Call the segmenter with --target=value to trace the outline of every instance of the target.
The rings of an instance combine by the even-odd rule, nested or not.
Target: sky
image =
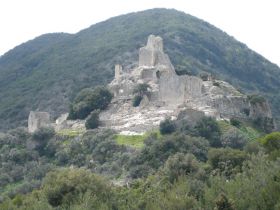
[[[20,44],[45,33],[60,32],[75,33],[96,23],[118,15],[154,8],[173,8],[195,16],[212,24],[244,43],[250,48],[262,55],[280,67],[280,0],[176,0],[103,0],[99,1],[89,0],[0,0],[0,55]]]

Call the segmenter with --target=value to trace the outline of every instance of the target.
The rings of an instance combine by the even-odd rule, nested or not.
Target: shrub
[[[207,139],[212,147],[221,147],[221,143],[220,139],[221,133],[219,126],[217,122],[214,118],[208,117],[204,117],[200,120],[199,120],[195,126],[196,134]]]
[[[255,94],[251,95],[249,95],[247,96],[251,104],[256,105],[254,104],[260,103],[264,103],[266,100],[263,96]]]
[[[148,94],[149,92],[149,88],[151,88],[150,85],[149,85],[145,83],[141,83],[143,84],[138,84],[133,90],[133,94],[136,95],[142,96],[143,98],[143,96]]]
[[[216,149],[218,148],[213,148],[209,150],[208,155],[208,160],[213,169],[218,173],[224,174],[225,176],[229,177],[233,174],[235,174],[239,172],[241,172],[243,162],[247,159],[247,157],[246,153],[242,151],[229,148],[222,148]]]
[[[104,182],[104,180],[88,171],[81,169],[75,169],[77,170],[69,169],[63,169],[52,172],[48,173],[44,180],[42,189],[43,193],[46,197],[50,205],[54,207],[61,206],[68,206],[78,200],[82,196],[86,193],[89,192],[92,196],[97,198],[104,202],[110,197],[109,195],[111,194],[109,186]]]
[[[172,183],[180,177],[185,175],[197,172],[199,168],[199,164],[197,160],[193,154],[189,154],[177,153],[174,155],[169,157],[165,163],[164,168],[164,172]]]
[[[99,119],[99,115],[100,111],[99,110],[95,110],[93,111],[92,111],[90,115],[87,119],[85,123],[86,129],[94,129],[98,127],[100,123]]]
[[[280,156],[280,132],[274,132],[265,136],[261,139],[260,140],[261,143],[269,154],[270,156],[270,158],[275,159]]]
[[[176,127],[175,124],[175,122],[168,118],[166,119],[165,120],[160,122],[160,133],[163,134],[169,134],[175,131]]]
[[[54,128],[50,127],[42,127],[33,133],[32,138],[32,139],[35,144],[35,149],[42,155],[46,153],[45,148],[47,145],[49,141],[55,134]]]
[[[231,118],[230,120],[230,124],[234,126],[239,128],[241,126],[241,122],[239,120],[235,118]]]
[[[70,109],[68,119],[84,119],[94,110],[98,110],[96,109],[102,110],[106,109],[109,104],[110,103],[113,96],[109,90],[107,88],[98,86],[93,89],[89,88],[83,89],[83,90],[79,92],[74,101],[70,106]]]
[[[221,140],[222,146],[225,147],[229,147],[237,149],[242,149],[246,144],[248,140],[239,130],[235,129],[231,129],[226,132],[226,133],[222,135]]]

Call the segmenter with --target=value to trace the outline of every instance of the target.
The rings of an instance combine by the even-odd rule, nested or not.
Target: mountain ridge
[[[209,72],[225,80],[247,92],[259,92],[266,95],[274,105],[274,112],[278,117],[280,111],[276,109],[280,102],[280,97],[276,90],[280,87],[280,69],[262,56],[254,52],[219,29],[206,22],[176,10],[162,9],[153,9],[114,17],[91,26],[75,34],[49,34],[38,37],[17,47],[0,57],[0,129],[6,129],[26,124],[26,120],[30,110],[36,110],[49,111],[54,117],[68,110],[69,102],[81,88],[109,83],[113,78],[113,65],[125,60],[122,64],[129,67],[134,65],[137,60],[138,48],[144,45],[146,37],[152,33],[163,37],[165,41],[165,47],[178,74],[198,74],[202,72]]]

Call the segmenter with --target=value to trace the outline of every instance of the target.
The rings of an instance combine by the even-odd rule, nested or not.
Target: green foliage
[[[97,128],[100,124],[99,117],[100,112],[99,110],[95,110],[93,111],[92,111],[86,120],[85,125],[86,129],[93,129]]]
[[[32,139],[35,144],[35,148],[40,154],[44,154],[48,151],[46,151],[46,147],[49,141],[55,134],[55,132],[53,128],[51,127],[44,127],[35,131],[32,136]]]
[[[253,124],[255,127],[263,132],[268,133],[272,132],[274,129],[274,122],[272,118],[264,117],[259,117],[253,120]]]
[[[176,134],[163,136],[159,140],[157,136],[153,135],[150,136],[146,139],[144,148],[140,152],[140,153],[130,159],[129,168],[131,178],[146,177],[150,173],[152,173],[164,164],[164,163],[170,156],[175,154],[179,152],[184,154],[191,153],[199,160],[205,161],[207,158],[207,153],[209,145],[207,141],[203,138],[187,136],[180,134]]]
[[[238,173],[241,172],[243,162],[247,159],[247,156],[245,152],[238,150],[228,148],[224,148],[214,149],[214,148],[209,150],[208,157],[208,161],[214,170],[216,170],[212,172],[225,175],[227,177],[229,177]]]
[[[219,147],[221,146],[220,135],[221,137],[221,132],[218,124],[216,120],[210,117],[203,117],[195,126],[195,128],[199,136],[201,136],[207,139],[212,147]]]
[[[81,169],[72,170],[70,169],[63,169],[59,171],[50,172],[45,178],[43,182],[42,188],[42,192],[46,197],[50,205],[54,207],[61,206],[66,206],[64,207],[70,206],[71,203],[77,202],[78,198],[86,193],[90,193],[94,197],[98,197],[96,198],[105,201],[110,195],[109,187],[100,177],[96,176],[88,171]]]
[[[234,126],[239,128],[241,125],[241,121],[239,121],[239,120],[235,118],[231,118],[230,120],[230,124]]]
[[[199,169],[199,163],[193,154],[189,154],[177,153],[174,155],[169,157],[165,163],[163,170],[165,174],[169,179],[171,183],[174,183],[174,181],[178,181],[178,178],[183,176],[195,173],[197,173]]]
[[[149,92],[149,88],[151,88],[149,84],[145,83],[140,83],[142,84],[138,84],[133,90],[133,94],[136,95],[138,95],[143,97],[143,96],[148,94]]]
[[[93,89],[87,88],[82,90],[76,97],[73,104],[70,105],[70,110],[69,114],[68,119],[84,119],[94,110],[102,110],[106,109],[110,102],[113,96],[112,95],[108,89],[104,87],[96,87]]]
[[[141,148],[144,146],[144,141],[147,137],[147,135],[125,135],[120,134],[116,135],[116,142],[121,145],[125,145],[140,149]]]
[[[225,194],[221,193],[216,200],[215,204],[216,202],[216,205],[215,210],[234,210],[235,208],[233,206],[232,202],[227,198]]]
[[[263,96],[254,94],[252,95],[248,95],[248,98],[251,104],[256,105],[257,104],[261,104],[265,102],[266,100]]]
[[[223,147],[229,147],[237,149],[241,149],[245,146],[248,141],[248,140],[244,134],[237,129],[231,129],[229,130],[221,136],[221,143]]]
[[[134,89],[133,90],[134,97],[133,98],[132,105],[135,107],[139,106],[142,100],[145,95],[148,96],[149,94],[149,89],[151,88],[150,85],[149,85],[145,83],[141,83],[141,84],[136,85]]]
[[[168,118],[166,119],[165,120],[160,122],[160,133],[163,134],[169,134],[175,131],[176,127],[175,122]]]
[[[260,141],[261,143],[269,154],[272,159],[276,159],[276,158],[280,157],[280,132],[274,132],[269,134],[268,134],[260,139]]]

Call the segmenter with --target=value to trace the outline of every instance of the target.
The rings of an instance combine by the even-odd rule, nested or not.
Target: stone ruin
[[[50,126],[51,123],[50,118],[50,114],[47,112],[37,112],[31,111],[29,115],[28,122],[28,131],[32,133],[36,131],[37,129],[42,127],[46,127]]]
[[[261,109],[255,105],[250,103],[246,95],[241,93],[228,83],[220,80],[209,79],[205,81],[199,77],[186,75],[178,76],[167,54],[164,53],[163,41],[161,37],[150,35],[148,38],[147,45],[139,49],[139,67],[125,72],[120,64],[115,66],[115,79],[108,85],[114,95],[114,99],[108,109],[100,114],[100,118],[104,126],[112,128],[123,133],[141,133],[158,127],[160,121],[168,117],[172,119],[176,119],[180,113],[184,113],[185,110],[202,113],[207,116],[211,116],[217,119],[229,119],[233,117],[242,118],[272,117],[268,103],[264,102]],[[150,86],[149,93],[141,102],[139,107],[132,107],[133,90],[137,85],[145,83]]]
[[[153,129],[158,128],[160,122],[166,118],[177,119],[186,119],[192,122],[203,116],[211,116],[220,119],[241,118],[243,119],[263,117],[272,118],[270,108],[266,101],[261,104],[251,104],[247,96],[241,93],[228,83],[220,80],[214,80],[210,77],[203,80],[199,77],[186,75],[178,76],[167,54],[164,53],[163,41],[161,37],[149,35],[147,45],[139,49],[139,66],[133,69],[124,71],[121,64],[115,65],[115,79],[109,84],[109,88],[114,95],[113,99],[107,110],[100,112],[100,119],[103,127],[111,128],[123,134],[139,134]],[[53,126],[56,130],[69,129],[85,129],[84,125],[85,121],[73,121],[67,120],[67,114],[63,115],[54,122],[50,122],[49,114],[45,112],[31,112],[28,121],[28,131],[33,132],[44,125]],[[133,91],[136,86],[145,83],[149,85],[149,94],[145,95],[138,107],[132,107],[132,101],[134,97]]]
[[[50,118],[50,114],[47,112],[45,112],[31,111],[29,115],[28,122],[28,132],[32,133],[39,129],[43,127],[53,127],[56,131],[60,131],[66,129],[81,130],[85,130],[85,121],[83,120],[67,120],[68,114],[67,112],[63,114],[54,121],[53,122]]]

